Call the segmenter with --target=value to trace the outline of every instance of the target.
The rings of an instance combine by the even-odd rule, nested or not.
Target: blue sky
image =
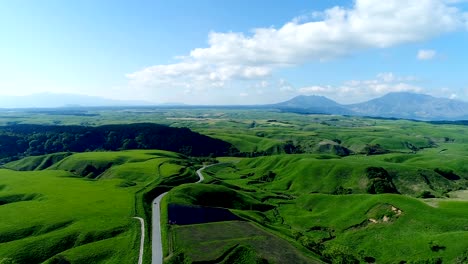
[[[468,101],[467,49],[468,45],[468,2],[452,0],[408,0],[306,1],[216,1],[212,0],[184,1],[62,1],[58,0],[30,1],[0,1],[0,95],[23,95],[46,92],[83,94],[123,100],[143,100],[156,103],[179,102],[194,104],[243,104],[279,102],[297,95],[323,95],[342,103],[355,103],[396,91],[418,92]]]

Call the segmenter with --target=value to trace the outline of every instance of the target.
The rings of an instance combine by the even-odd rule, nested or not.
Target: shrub
[[[460,176],[456,175],[452,170],[445,170],[437,168],[433,170],[440,175],[449,180],[460,180]]]
[[[364,154],[369,155],[375,155],[388,153],[389,151],[383,148],[381,145],[377,144],[373,145],[374,144],[370,145],[366,145],[363,150]]]
[[[367,192],[371,194],[392,193],[398,193],[397,189],[396,188],[392,182],[389,174],[384,168],[380,167],[368,167],[366,170],[366,174],[368,179],[370,180],[367,187]]]
[[[360,262],[357,258],[357,257],[352,254],[350,254],[351,250],[348,248],[344,246],[338,245],[333,245],[325,250],[323,253],[323,256],[327,262],[329,262],[339,264],[359,264]]]
[[[435,198],[435,194],[434,196],[431,192],[427,191],[424,191],[417,197],[422,198]]]
[[[377,178],[386,179],[390,180],[390,176],[389,174],[384,168],[380,167],[368,167],[367,169],[366,167],[366,172],[368,179],[372,179]]]
[[[432,241],[430,243],[429,241],[429,246],[431,250],[431,251],[436,252],[440,251],[441,250],[445,250],[446,248],[445,246],[437,244],[439,243]]]
[[[331,193],[334,195],[343,195],[352,194],[352,192],[353,192],[351,188],[344,188],[344,187],[340,185],[341,186],[336,187],[334,191]]]

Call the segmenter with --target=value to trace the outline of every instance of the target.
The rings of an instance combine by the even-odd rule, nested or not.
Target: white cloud
[[[291,93],[289,92],[294,92],[295,90],[294,88],[290,83],[283,79],[280,79],[278,82],[278,86],[280,91],[282,92]]]
[[[268,81],[262,80],[264,81],[261,81],[255,84],[254,87],[257,88],[266,88],[270,86],[270,83]]]
[[[300,94],[310,94],[323,93],[328,91],[334,88],[328,87],[315,86],[311,86],[309,87],[303,87],[298,90]]]
[[[437,52],[434,50],[419,50],[417,54],[417,58],[420,60],[430,60],[434,58],[436,56]]]
[[[187,56],[179,56],[179,63],[152,66],[126,75],[132,85],[160,89],[176,88],[191,89],[198,87],[211,87],[216,88],[225,87],[228,82],[239,80],[261,80],[272,75],[275,69],[300,65],[307,62],[327,60],[368,49],[385,48],[407,43],[419,42],[445,33],[466,28],[468,15],[457,8],[453,1],[441,0],[421,0],[417,1],[395,0],[380,1],[376,0],[356,0],[351,9],[337,6],[320,12],[315,12],[310,16],[302,16],[291,21],[278,28],[271,27],[254,29],[251,34],[231,32],[211,32],[208,37],[208,48],[194,48]],[[281,86],[279,90],[286,91],[293,90],[290,86]]]
[[[250,95],[247,93],[240,93],[239,96],[242,97],[246,97]]]
[[[411,76],[405,77],[397,76],[392,73],[380,73],[374,79],[364,80],[351,80],[343,83],[342,85],[334,86],[329,85],[325,86],[310,86],[297,89],[300,94],[309,95],[323,95],[334,99],[342,103],[353,103],[381,96],[391,92],[423,92],[424,89],[412,83],[417,79]]]

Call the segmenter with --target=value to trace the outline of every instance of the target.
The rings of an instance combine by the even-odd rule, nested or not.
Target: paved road
[[[162,199],[167,193],[167,192],[160,195],[153,200],[153,204],[152,231],[152,264],[163,264],[163,258],[162,243],[161,234],[160,211],[160,203]],[[217,164],[213,164],[208,166],[204,166],[200,169],[196,171],[197,175],[198,175],[199,179],[196,183],[201,183],[204,179],[202,172],[205,168],[210,167]]]
[[[142,218],[138,217],[132,217],[135,219],[139,220],[141,225],[141,233],[140,248],[139,255],[138,264],[142,264],[143,262],[144,243],[145,237],[145,229],[144,220]]]
[[[204,179],[204,177],[201,172],[203,172],[201,171],[207,167],[209,166],[205,166],[196,171],[197,175],[198,175],[199,179],[196,183],[201,183]]]
[[[165,192],[157,197],[157,198],[153,200],[153,205],[152,212],[153,210],[152,225],[152,264],[162,264],[163,262],[162,240],[161,235],[160,211],[160,203],[162,199],[167,193],[168,192]]]

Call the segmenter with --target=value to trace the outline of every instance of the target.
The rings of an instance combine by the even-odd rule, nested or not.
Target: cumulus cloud
[[[281,78],[278,82],[278,85],[279,89],[281,92],[290,93],[295,91],[294,87],[288,82],[286,80],[282,79]]]
[[[334,89],[329,86],[329,87],[314,86],[311,86],[307,87],[303,87],[298,90],[300,94],[311,94],[318,93],[329,92],[327,91]]]
[[[310,16],[304,16],[294,19],[280,27],[256,28],[249,34],[230,32],[211,32],[208,37],[208,48],[194,48],[187,56],[181,56],[179,63],[152,66],[127,75],[131,83],[157,88],[180,87],[188,88],[197,86],[212,87],[224,87],[227,82],[234,80],[260,80],[271,75],[275,69],[300,65],[307,62],[327,60],[368,49],[386,48],[402,44],[422,41],[444,33],[465,28],[468,20],[468,16],[459,9],[453,1],[443,0],[420,0],[416,1],[396,0],[379,1],[375,0],[356,0],[351,8],[337,6],[320,12],[315,12]],[[282,90],[289,90],[286,85]]]
[[[337,100],[342,103],[353,103],[384,95],[391,92],[423,92],[424,89],[414,84],[417,80],[415,77],[409,76],[405,77],[397,76],[392,73],[380,73],[374,79],[364,80],[351,80],[343,83],[343,84],[335,86],[328,85],[324,86],[311,86],[300,88],[298,89],[298,93],[306,95],[323,95]]]
[[[417,58],[420,60],[429,60],[433,59],[436,55],[437,54],[435,50],[419,50],[417,54]]]

